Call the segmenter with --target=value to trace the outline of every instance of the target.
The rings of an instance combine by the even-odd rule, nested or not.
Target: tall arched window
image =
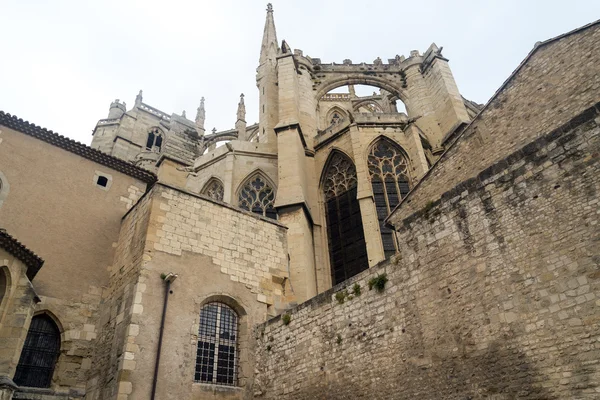
[[[405,154],[399,146],[386,138],[380,138],[372,147],[368,157],[368,165],[376,208],[378,217],[385,256],[387,258],[394,254],[397,250],[397,245],[394,239],[394,234],[392,230],[384,225],[384,221],[391,211],[410,190],[410,181],[408,173],[409,162]]]
[[[231,307],[219,302],[212,302],[203,306],[200,313],[200,320],[195,375],[195,381],[200,382],[232,386],[236,385],[238,364],[237,355],[238,323],[238,315]]]
[[[332,279],[334,285],[351,277],[368,268],[368,260],[359,203],[357,199],[357,180],[355,167],[351,160],[338,151],[332,153],[326,167],[323,183],[324,195]]]
[[[205,185],[201,193],[210,197],[215,200],[223,201],[224,189],[223,184],[219,180],[215,178],[211,178]]]
[[[152,128],[148,134],[146,148],[151,151],[156,151],[160,152],[162,147],[162,140],[163,142],[162,132],[157,128]]]
[[[4,266],[0,266],[0,321],[1,323],[2,315],[3,304],[6,296],[7,298],[10,287],[10,277],[8,267]]]
[[[60,332],[54,321],[47,314],[42,314],[33,317],[26,338],[18,365],[15,372],[14,381],[18,386],[46,388],[50,386],[55,366],[60,350]]]
[[[268,217],[268,218],[277,219],[277,213],[274,207],[275,193],[273,189],[262,175],[256,174],[244,184],[239,193],[239,204],[240,208],[250,211],[254,213]]]

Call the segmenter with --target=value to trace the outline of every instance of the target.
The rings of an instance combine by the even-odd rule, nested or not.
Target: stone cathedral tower
[[[195,121],[188,120],[185,115],[169,114],[143,103],[141,90],[132,109],[126,112],[125,105],[117,100],[111,106],[109,118],[99,121],[94,132],[93,147],[156,171],[160,180],[196,193],[208,194],[224,202],[277,220],[286,227],[289,246],[289,279],[296,301],[305,300],[394,254],[397,249],[395,234],[383,224],[383,220],[444,150],[445,143],[462,129],[478,111],[478,106],[460,95],[446,59],[434,43],[425,52],[411,51],[409,57],[397,55],[385,62],[378,58],[371,63],[355,63],[347,59],[340,63],[323,63],[320,58],[307,56],[300,50],[293,50],[285,40],[278,42],[273,7],[268,4],[256,76],[259,100],[259,123],[246,125],[243,94],[238,105],[237,120],[233,129],[205,134],[203,99]],[[355,94],[361,84],[377,91],[365,96]],[[227,146],[216,148],[216,144],[227,140]],[[331,91],[346,87],[348,92]]]
[[[281,399],[597,398],[600,278],[598,254],[600,121],[599,66],[600,21],[538,44],[483,108],[461,97],[445,57],[434,43],[427,50],[370,62],[323,62],[277,39],[273,7],[268,5],[256,76],[259,104],[259,123],[247,124],[245,95],[232,99],[231,130],[204,129],[209,101],[200,96],[193,121],[185,113],[167,113],[144,102],[141,90],[130,109],[119,99],[110,104],[108,115],[95,125],[91,148],[0,110],[0,400]]]

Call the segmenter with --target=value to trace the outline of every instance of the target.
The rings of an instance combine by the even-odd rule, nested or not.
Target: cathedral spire
[[[268,60],[272,60],[274,61],[277,55],[278,45],[273,15],[273,10],[272,5],[270,2],[267,6],[267,13],[262,42],[260,55],[259,64],[263,64]]]
[[[205,100],[202,96],[199,107],[197,108],[197,112],[195,121],[197,126],[203,130],[204,130],[205,114],[205,104],[204,106]]]

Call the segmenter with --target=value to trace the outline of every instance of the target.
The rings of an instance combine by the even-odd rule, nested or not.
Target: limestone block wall
[[[165,289],[161,274],[173,273],[179,275],[171,287],[157,390],[157,398],[248,398],[253,381],[255,341],[250,333],[252,327],[265,321],[268,315],[273,315],[294,299],[294,293],[287,274],[287,249],[286,228],[275,221],[242,211],[226,204],[161,184],[157,184],[124,218],[112,275],[102,315],[103,330],[100,350],[94,362],[98,369],[88,385],[88,396],[92,399],[126,399],[149,398],[152,382]],[[222,301],[233,306],[240,319],[238,380],[234,387],[226,388],[194,382],[199,315],[202,305],[211,301]]]
[[[420,209],[430,200],[434,200],[460,182],[470,178],[535,138],[562,124],[600,100],[600,75],[599,71],[600,55],[596,47],[600,39],[600,24],[596,23],[541,46],[532,54],[498,92],[493,99],[454,145],[448,149],[420,186],[419,190],[410,194],[398,213],[400,220]],[[417,125],[423,128],[418,119]]]
[[[598,258],[598,191],[600,187],[600,112],[593,108],[575,118],[571,124],[547,133],[484,172],[479,179],[464,182],[408,219],[396,221],[402,256],[370,269],[289,311],[289,325],[279,316],[257,327],[257,372],[254,396],[261,399],[367,398],[372,399],[503,399],[522,398],[533,399],[598,398],[600,342],[600,262]],[[389,280],[382,293],[368,289],[368,281],[385,273]],[[360,295],[354,294],[355,283],[362,290]]]
[[[29,324],[34,312],[36,302],[39,301],[31,283],[26,275],[27,268],[24,263],[3,249],[0,249],[0,273],[4,273],[5,283],[0,298],[0,377],[7,377],[12,379],[19,360]]]
[[[140,329],[132,321],[132,311],[137,291],[144,286],[144,277],[140,276],[140,269],[145,258],[144,251],[149,220],[150,216],[151,197],[148,192],[123,219],[119,236],[115,251],[114,262],[110,272],[110,283],[103,293],[103,299],[99,313],[98,330],[100,334],[97,341],[92,362],[93,367],[89,372],[86,388],[86,397],[92,400],[116,398],[122,385],[128,386],[131,363],[124,360],[124,352],[137,348],[135,341],[135,332]]]

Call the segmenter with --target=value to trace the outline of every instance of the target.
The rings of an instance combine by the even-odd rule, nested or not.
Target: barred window
[[[48,388],[50,386],[55,366],[60,350],[60,332],[54,321],[48,315],[42,314],[32,318],[31,322],[22,351],[21,356],[14,377],[14,381],[18,386]]]
[[[200,382],[232,386],[236,385],[238,364],[237,353],[238,323],[238,317],[235,311],[223,303],[211,302],[201,308],[195,375],[195,381]]]
[[[239,204],[240,208],[244,209],[263,216],[274,219],[277,219],[277,213],[274,207],[275,193],[272,187],[268,184],[266,179],[258,173],[244,185],[240,191],[239,196]]]
[[[394,238],[394,234],[392,230],[384,225],[384,221],[394,207],[398,205],[402,198],[406,196],[410,189],[410,181],[408,175],[408,160],[401,148],[387,138],[382,138],[374,144],[368,156],[368,165],[376,208],[385,255],[386,259],[397,251],[397,245]]]
[[[224,192],[224,188],[222,183],[218,179],[212,178],[214,179],[209,180],[202,191],[202,193],[210,197],[215,200],[223,201]]]
[[[161,150],[163,138],[160,130],[156,128],[153,128],[148,134],[146,147],[148,150],[161,152]]]

